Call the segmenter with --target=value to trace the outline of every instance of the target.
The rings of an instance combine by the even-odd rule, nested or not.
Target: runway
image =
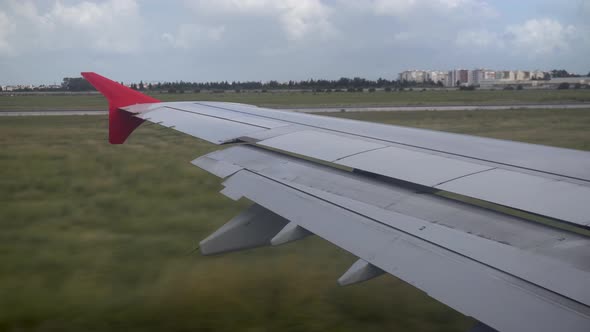
[[[34,111],[0,111],[0,117],[3,116],[56,116],[89,115],[104,115],[108,114],[108,111],[96,110],[41,110],[37,111],[33,110]]]
[[[525,104],[503,105],[438,105],[420,106],[353,106],[331,107],[310,107],[288,108],[276,108],[280,110],[307,113],[351,112],[364,112],[373,111],[377,112],[398,111],[455,111],[459,110],[464,111],[493,110],[528,109],[581,109],[590,108],[590,103],[577,103],[575,104]],[[109,111],[101,110],[62,110],[57,109],[53,110],[36,110],[0,111],[0,116],[53,116],[76,115],[106,115]]]
[[[286,108],[284,109],[297,112],[310,113],[337,112],[360,112],[375,111],[379,112],[394,111],[455,111],[459,110],[466,111],[491,110],[529,109],[579,109],[590,108],[590,103],[578,103],[574,104],[525,104],[503,105],[443,105],[413,106],[369,106],[357,107],[353,106],[349,107],[330,107],[296,108]]]

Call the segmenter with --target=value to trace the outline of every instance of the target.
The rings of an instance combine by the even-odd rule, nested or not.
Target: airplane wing
[[[581,151],[500,140],[267,109],[244,104],[217,102],[160,102],[94,73],[81,74],[109,99],[109,141],[120,145],[143,121],[149,121],[228,148],[210,153],[193,160],[193,164],[223,179],[223,194],[235,200],[245,197],[254,203],[200,243],[202,254],[215,254],[268,245],[280,245],[314,234],[357,256],[359,260],[337,280],[342,286],[364,281],[387,272],[420,289],[433,298],[481,322],[484,329],[506,331],[590,331],[590,153]],[[519,211],[523,215],[533,216],[532,220],[506,213],[507,209]]]

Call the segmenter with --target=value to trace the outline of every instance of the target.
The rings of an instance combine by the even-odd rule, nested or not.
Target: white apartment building
[[[438,71],[430,71],[428,72],[427,81],[428,79],[436,83],[441,82],[446,85],[448,80],[448,72]]]
[[[524,71],[518,70],[520,71],[516,71],[515,74],[516,80],[530,80],[531,78],[531,72],[529,71]]]
[[[427,71],[421,70],[407,70],[399,74],[399,80],[402,81],[413,82],[422,83],[428,80],[428,75]]]
[[[539,70],[536,70],[531,72],[531,79],[541,80],[544,79],[546,74],[548,74],[547,72]]]
[[[496,74],[496,80],[516,80],[516,75],[515,71],[505,70],[503,71],[497,71]]]
[[[533,71],[519,70],[504,70],[498,71],[489,69],[479,68],[474,70],[460,69],[454,69],[447,72],[440,71],[412,70],[405,71],[399,74],[399,80],[404,81],[422,83],[431,80],[436,83],[440,81],[447,87],[455,87],[459,85],[465,86],[469,85],[476,86],[483,86],[490,87],[496,84],[522,84],[534,80],[542,80],[548,73],[538,70]]]
[[[402,81],[421,83],[427,82],[430,80],[436,83],[441,82],[446,85],[448,77],[448,72],[441,71],[421,70],[407,70],[399,74],[399,80]]]
[[[465,69],[455,69],[448,72],[447,82],[446,86],[451,87],[459,85],[465,85],[469,84],[469,77],[470,71]]]
[[[491,81],[496,79],[496,71],[487,69],[474,69],[476,70],[471,70],[469,71],[468,80],[468,85],[475,85],[475,86],[479,85],[483,82]]]

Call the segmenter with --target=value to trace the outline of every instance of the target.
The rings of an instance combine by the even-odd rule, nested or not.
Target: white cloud
[[[15,26],[14,24],[5,13],[0,11],[0,55],[10,55],[14,54],[13,48],[7,39],[15,32]]]
[[[225,26],[207,27],[194,24],[183,24],[179,26],[178,30],[175,34],[167,33],[162,34],[162,39],[169,43],[172,47],[176,48],[187,49],[196,48],[206,41],[217,41],[221,39],[225,30]]]
[[[110,0],[98,3],[86,1],[75,4],[67,5],[57,0],[42,12],[34,1],[14,1],[10,2],[16,28],[19,32],[18,38],[12,38],[13,48],[19,51],[46,49],[46,50],[65,49],[90,49],[106,53],[131,53],[139,50],[143,23],[136,0]]]
[[[385,15],[389,15],[396,16],[406,14],[419,6],[418,1],[414,0],[400,0],[396,1],[388,0],[376,0],[373,5],[374,5],[373,10],[378,14]]]
[[[545,55],[561,53],[567,53],[573,49],[584,45],[588,41],[584,37],[580,30],[572,25],[564,25],[553,19],[544,18],[542,19],[531,19],[526,21],[521,24],[507,26],[501,33],[485,30],[466,30],[458,32],[455,42],[457,46],[471,49],[474,51],[484,51],[493,48],[509,52],[513,54],[530,56]]]
[[[563,67],[573,71],[588,72],[587,56],[590,52],[590,24],[586,18],[590,10],[590,0],[547,1],[541,6],[532,0],[526,0],[513,7],[490,0],[174,0],[170,1],[110,0],[0,0],[0,80],[27,81],[32,77],[52,80],[77,68],[98,67],[117,73],[123,81],[142,77],[140,73],[150,73],[154,78],[187,79],[194,75],[202,80],[237,79],[303,79],[311,77],[365,76],[372,77],[391,75],[408,67],[448,68],[458,66],[520,67],[524,64],[542,68]],[[40,72],[38,63],[51,63]],[[532,20],[531,13],[542,15]],[[152,66],[157,62],[167,66]]]
[[[569,50],[572,42],[576,37],[577,33],[576,28],[572,25],[563,25],[556,20],[544,18],[546,19],[532,19],[527,21],[520,25],[511,25],[506,28],[506,37],[509,44],[520,52],[528,52],[534,54],[547,54],[557,52],[564,52]]]
[[[273,19],[277,21],[290,40],[300,40],[313,35],[318,35],[324,37],[332,35],[336,32],[329,19],[331,12],[331,8],[325,5],[319,0],[284,0],[280,1],[268,0],[220,0],[216,1],[200,0],[186,0],[187,5],[194,10],[197,15],[205,15],[209,14],[218,15],[220,20],[231,20],[234,16],[238,16],[254,18],[258,17]]]
[[[475,0],[374,0],[372,3],[372,8],[376,14],[381,15],[396,16],[396,17],[412,19],[412,16],[426,14],[430,16],[434,15],[444,17],[445,15],[458,14],[466,18],[492,17],[497,15],[496,11],[485,1]]]
[[[456,38],[455,42],[459,47],[468,48],[475,48],[478,50],[489,48],[502,48],[506,45],[497,33],[487,30],[483,29],[481,30],[463,31],[459,31]]]
[[[362,17],[365,24],[356,28],[361,31],[368,31],[367,35],[373,34],[365,26],[377,25],[386,33],[384,37],[376,33],[376,37],[369,36],[360,42],[368,41],[373,44],[380,42],[401,48],[425,49],[443,49],[452,45],[457,32],[467,26],[478,26],[484,23],[493,22],[492,18],[496,18],[498,14],[486,1],[480,0],[368,0],[364,1],[352,0],[337,0],[337,4],[348,12],[351,17]]]

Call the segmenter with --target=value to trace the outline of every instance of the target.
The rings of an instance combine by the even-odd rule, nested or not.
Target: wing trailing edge
[[[121,110],[122,107],[138,104],[147,103],[156,103],[161,101],[129,88],[121,84],[104,77],[93,72],[82,72],[81,75],[101,93],[106,97],[109,103],[109,142],[112,144],[123,144],[127,137],[145,120],[135,117],[130,113]]]
[[[582,235],[568,234],[534,223],[521,224],[518,218],[469,206],[431,194],[409,190],[397,184],[385,184],[365,176],[251,146],[236,146],[213,152],[194,160],[193,164],[224,178],[222,193],[233,199],[246,198],[264,213],[254,213],[245,227],[222,239],[218,234],[228,233],[228,223],[208,238],[219,238],[219,247],[212,253],[219,253],[285,243],[303,238],[302,230],[320,237],[351,253],[359,259],[337,281],[343,286],[367,281],[385,273],[391,274],[421,290],[433,298],[464,314],[482,322],[475,331],[553,331],[557,330],[586,331],[590,317],[587,263],[578,252],[585,251],[587,240]],[[263,216],[270,214],[278,216],[273,227],[263,226]],[[521,244],[531,240],[536,244],[533,251]],[[509,240],[514,234],[518,234],[520,241]],[[475,234],[470,230],[472,226],[480,230]]]

